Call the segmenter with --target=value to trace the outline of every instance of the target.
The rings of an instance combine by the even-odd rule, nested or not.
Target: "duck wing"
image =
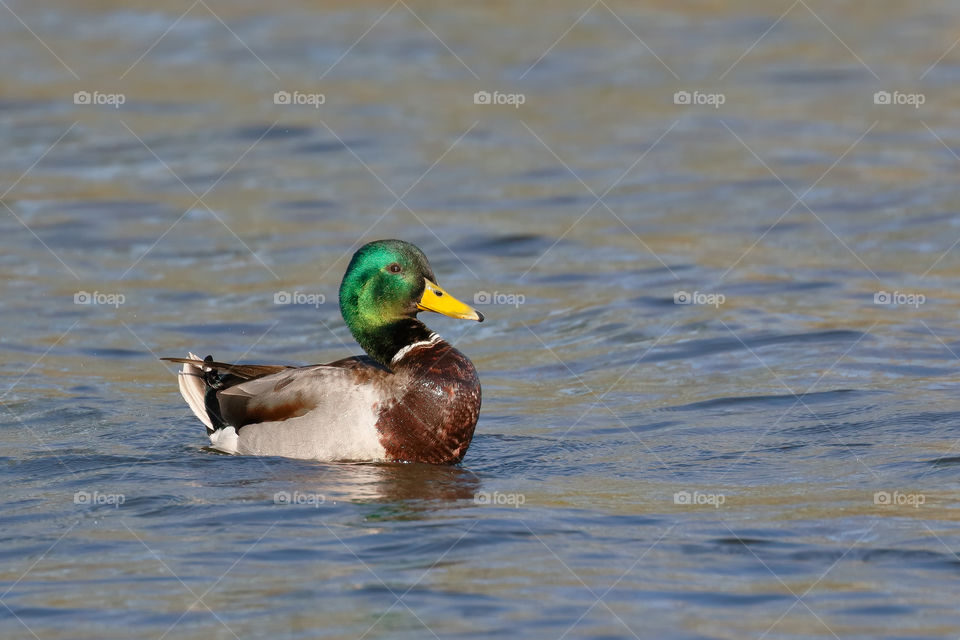
[[[370,391],[381,388],[390,372],[366,357],[346,358],[334,363],[287,369],[237,383],[217,391],[216,395],[221,416],[225,425],[236,427],[238,433],[242,427],[253,424],[280,422],[299,417],[318,410],[325,414],[347,409],[350,403],[360,402],[360,395],[367,397]],[[363,390],[364,394],[356,394],[357,390]]]
[[[369,387],[373,380],[383,378],[390,373],[371,358],[364,356],[345,358],[329,364],[300,367],[277,365],[241,365],[214,361],[211,355],[201,359],[191,353],[189,358],[162,358],[162,360],[184,364],[181,374],[181,392],[194,412],[207,426],[209,432],[232,426],[238,430],[247,425],[268,422],[278,422],[304,415],[323,404],[335,402],[360,386]]]

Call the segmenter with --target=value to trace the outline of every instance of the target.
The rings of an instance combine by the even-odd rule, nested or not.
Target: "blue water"
[[[832,5],[811,2],[758,8],[755,3],[526,6],[231,4],[14,3],[1,7],[0,180],[0,484],[0,637],[20,639],[193,638],[958,638],[960,407],[955,401],[960,220],[956,187],[960,133],[954,121],[957,8],[949,3]],[[424,318],[476,362],[485,400],[474,443],[460,466],[341,464],[218,455],[177,392],[174,370],[157,359],[194,351],[228,361],[307,364],[358,353],[335,305],[338,282],[356,244],[381,237],[402,237],[424,248],[443,287],[484,311],[485,324]],[[319,107],[273,103],[276,91],[325,96]],[[520,106],[473,103],[477,91],[524,95]],[[123,96],[123,105],[73,103],[74,92]],[[923,105],[874,103],[877,91],[922,97]],[[673,103],[682,91],[723,97],[722,105]],[[299,293],[311,304],[274,304],[278,292]]]

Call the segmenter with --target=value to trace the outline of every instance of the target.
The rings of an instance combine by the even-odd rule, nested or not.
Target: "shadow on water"
[[[260,486],[275,491],[271,496],[274,504],[323,503],[349,503],[382,507],[383,511],[368,512],[367,517],[395,517],[412,516],[419,512],[449,508],[462,501],[472,501],[481,485],[481,479],[475,472],[461,466],[441,466],[409,463],[322,463],[282,459],[229,456],[205,447],[204,451],[221,459],[231,473],[236,466],[246,471],[219,484],[238,487]]]
[[[421,464],[399,464],[342,464],[318,466],[316,475],[308,473],[285,476],[285,481],[294,486],[300,485],[317,491],[333,499],[369,504],[388,503],[393,504],[402,503],[405,509],[416,510],[450,506],[446,503],[464,500],[472,500],[481,483],[476,474],[459,466],[440,466]]]

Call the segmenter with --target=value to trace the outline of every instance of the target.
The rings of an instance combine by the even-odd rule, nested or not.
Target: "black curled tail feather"
[[[184,367],[180,373],[180,387],[181,393],[195,414],[205,424],[208,435],[229,425],[223,419],[217,394],[222,390],[244,382],[282,371],[291,368],[286,366],[272,365],[240,365],[216,362],[210,354],[202,360],[191,353],[189,358],[161,358],[167,361],[182,363]]]
[[[224,380],[224,375],[219,374],[218,370],[208,366],[204,366],[202,377],[205,385],[204,404],[207,415],[213,426],[212,431],[208,426],[208,432],[212,433],[227,426],[223,420],[219,403],[216,393],[225,387]],[[213,363],[212,355],[209,355],[204,358],[204,363]]]

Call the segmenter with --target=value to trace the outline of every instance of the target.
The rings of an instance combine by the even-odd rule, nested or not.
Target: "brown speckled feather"
[[[381,441],[390,460],[448,464],[459,462],[464,456],[471,441],[478,418],[481,404],[481,387],[475,368],[468,358],[442,339],[435,344],[413,350],[395,365],[396,378],[392,400],[385,403],[380,408],[377,425],[381,435]]]

